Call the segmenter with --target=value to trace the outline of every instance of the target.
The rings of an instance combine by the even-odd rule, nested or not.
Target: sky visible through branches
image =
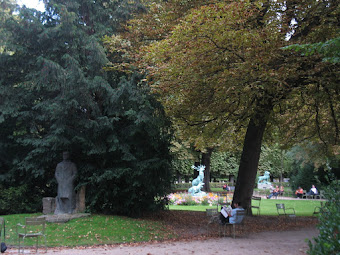
[[[34,8],[40,11],[44,11],[44,6],[43,1],[35,0],[17,0],[17,3],[21,6],[26,5],[26,7],[30,8]]]

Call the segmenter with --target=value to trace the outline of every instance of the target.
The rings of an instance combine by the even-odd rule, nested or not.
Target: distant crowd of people
[[[271,199],[273,196],[277,196],[276,197],[280,195],[282,196],[284,193],[284,187],[282,186],[276,186],[274,189],[272,186],[271,192],[267,197],[267,199]],[[317,195],[319,194],[317,189],[316,189],[315,185],[312,185],[311,189],[305,194],[308,195]],[[295,192],[296,197],[298,198],[302,198],[304,194],[304,190],[300,187],[298,187],[298,188]]]

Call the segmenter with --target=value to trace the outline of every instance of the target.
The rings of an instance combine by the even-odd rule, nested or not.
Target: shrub
[[[337,180],[332,182],[330,186],[325,189],[325,196],[328,200],[319,217],[320,222],[318,226],[319,232],[319,236],[316,238],[314,238],[314,244],[308,239],[309,249],[308,254],[314,255],[331,254],[340,254],[340,238],[339,233],[340,229],[340,181]]]
[[[293,190],[300,186],[304,189],[307,190],[309,190],[313,184],[317,183],[317,180],[315,176],[314,170],[314,166],[311,164],[305,164],[300,166],[299,165],[298,171],[296,174],[291,176],[291,182],[292,190]]]
[[[4,188],[0,186],[0,215],[16,214],[20,213],[29,212],[38,212],[41,208],[41,196],[38,191],[34,192],[34,190],[26,185],[16,187]],[[26,196],[31,192],[37,194],[35,195]]]

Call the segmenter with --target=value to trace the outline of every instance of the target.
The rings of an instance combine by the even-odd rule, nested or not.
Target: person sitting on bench
[[[276,187],[273,191],[268,197],[267,195],[267,199],[269,199],[273,196],[277,196],[276,197],[278,196],[280,191],[278,186],[276,186]]]
[[[312,185],[312,187],[308,193],[306,194],[309,195],[318,195],[318,191],[315,186],[316,185]]]
[[[297,198],[302,198],[304,192],[302,188],[300,187],[298,187],[298,188],[295,192]]]

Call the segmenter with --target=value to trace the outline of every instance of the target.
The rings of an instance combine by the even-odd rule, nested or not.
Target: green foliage
[[[319,217],[319,222],[318,226],[319,232],[319,237],[313,238],[313,242],[309,241],[308,240],[309,248],[308,254],[314,255],[333,254],[335,255],[340,253],[340,196],[340,181],[335,179],[328,188],[325,189],[325,196],[328,200],[325,205],[321,210],[321,213]]]
[[[239,155],[236,154],[238,153],[218,152],[213,152],[211,158],[211,167],[210,172],[212,177],[219,178],[226,178],[230,176],[228,175],[232,175],[236,176],[238,171],[239,163]]]
[[[261,149],[261,155],[258,168],[260,175],[263,175],[265,171],[269,171],[272,177],[280,177],[281,174],[288,177],[291,169],[289,167],[290,159],[287,155],[286,152],[281,149],[278,144],[274,144],[270,145],[263,145]]]
[[[193,164],[193,160],[191,159],[179,159],[174,158],[171,163],[174,173],[174,174],[181,176],[189,176],[191,177],[193,173],[193,171],[191,167]]]
[[[305,139],[314,139],[321,144],[328,146],[335,152],[338,147],[339,135],[338,129],[339,115],[338,66],[328,62],[323,62],[320,57],[307,58],[295,52],[281,50],[286,44],[301,43],[314,43],[324,36],[327,38],[337,36],[338,30],[337,20],[339,3],[335,1],[308,1],[217,1],[208,5],[198,6],[189,10],[173,28],[172,32],[163,40],[153,40],[151,44],[141,50],[144,57],[142,62],[147,64],[151,79],[154,83],[154,90],[159,94],[167,113],[176,120],[176,124],[183,127],[182,131],[189,140],[195,140],[195,146],[200,149],[217,145],[237,144],[244,137],[246,126],[252,134],[245,141],[236,188],[237,199],[246,200],[247,205],[253,191],[248,187],[254,183],[259,161],[259,152],[262,141],[262,131],[271,132],[270,128],[277,127],[282,144],[297,143]],[[263,167],[274,168],[277,175],[282,172],[276,164]],[[293,35],[288,41],[287,34]]]
[[[329,177],[335,174],[336,178],[340,177],[339,167],[340,161],[338,156],[331,157],[321,160],[317,154],[319,153],[318,148],[311,144],[309,144],[304,146],[306,147],[296,146],[294,147],[287,152],[287,155],[291,160],[289,168],[292,169],[290,182],[291,184],[292,190],[296,190],[300,186],[307,191],[311,188],[312,184],[316,185],[317,189],[320,190],[325,186],[329,185],[328,178]]]
[[[231,175],[237,176],[239,161],[239,155],[236,153],[221,152],[217,151],[212,153],[211,160],[210,173],[210,177],[216,179],[227,178]],[[174,172],[181,176],[188,177],[191,179],[193,178],[193,171],[191,167],[195,162],[193,157],[189,158],[173,158],[172,165]],[[179,156],[178,152],[175,156]]]
[[[284,49],[290,50],[294,50],[301,53],[306,56],[310,56],[318,53],[322,55],[324,61],[334,63],[339,63],[340,61],[340,37],[336,37],[338,38],[331,39],[325,42],[321,42],[312,44],[301,44],[303,45],[295,44],[284,47]]]
[[[173,190],[187,190],[193,185],[190,183],[177,183],[173,184]]]
[[[120,213],[135,216],[146,210],[154,210],[158,208],[162,208],[165,204],[164,196],[170,191],[171,171],[169,145],[171,134],[169,128],[169,123],[162,113],[161,107],[157,101],[145,91],[141,90],[131,82],[125,81],[120,82],[120,92],[115,98],[113,106],[118,110],[115,116],[119,117],[110,128],[115,140],[114,147],[104,153],[97,154],[93,153],[91,162],[87,161],[87,165],[83,165],[85,171],[84,173],[89,179],[84,178],[84,183],[89,182],[90,208],[97,212],[116,213]]]
[[[292,189],[295,190],[300,186],[301,187],[305,190],[309,191],[313,184],[315,185],[317,183],[317,179],[315,175],[314,168],[313,164],[307,163],[309,164],[297,165],[296,166],[296,175],[292,175],[290,179],[290,182],[292,186]]]
[[[35,189],[27,184],[16,187],[5,188],[0,185],[0,205],[1,203],[0,210],[0,215],[4,215],[17,213],[30,212],[35,212],[41,209],[41,193],[39,193],[39,190]],[[29,195],[31,193],[34,195]]]
[[[72,158],[78,168],[78,186],[87,185],[87,198],[90,211],[137,215],[145,211],[162,208],[166,202],[164,198],[170,189],[171,171],[169,150],[171,133],[169,121],[165,118],[162,107],[150,93],[148,84],[142,81],[144,77],[140,75],[131,75],[125,78],[125,74],[118,72],[104,72],[103,68],[109,63],[100,39],[104,34],[121,31],[120,23],[126,20],[139,5],[130,1],[59,1],[47,1],[47,11],[42,13],[26,8],[19,9],[17,13],[13,13],[1,24],[2,32],[9,35],[0,56],[0,128],[1,132],[0,153],[0,180],[4,180],[5,188],[28,183],[42,192],[27,194],[33,204],[35,195],[56,196],[54,173],[55,166],[61,159],[61,152],[67,150],[71,152]]]

